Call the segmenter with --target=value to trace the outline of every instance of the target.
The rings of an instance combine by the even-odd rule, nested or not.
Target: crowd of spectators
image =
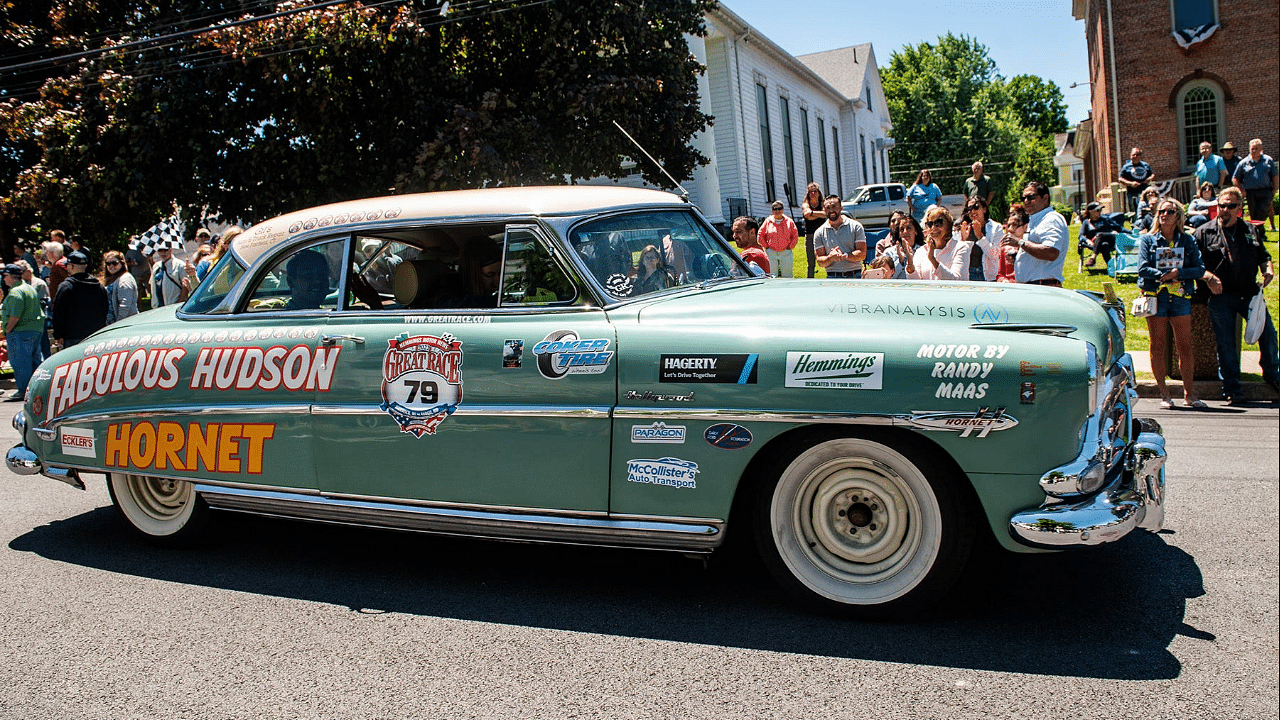
[[[28,382],[37,365],[62,348],[73,346],[103,327],[148,309],[185,301],[194,287],[202,280],[242,229],[232,226],[214,244],[208,229],[200,228],[195,237],[199,246],[189,261],[174,256],[175,243],[160,244],[150,258],[132,241],[127,252],[109,251],[99,257],[79,239],[59,229],[49,231],[48,240],[33,247],[22,241],[15,241],[0,271],[4,276],[4,299],[0,306],[0,329],[4,334],[4,347],[15,376],[16,391],[6,401],[24,400]]]

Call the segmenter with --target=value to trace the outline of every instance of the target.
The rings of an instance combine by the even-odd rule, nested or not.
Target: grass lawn
[[[1076,224],[1070,226],[1070,254],[1064,265],[1064,286],[1070,289],[1080,289],[1103,292],[1103,283],[1109,282],[1113,284],[1116,293],[1125,304],[1126,309],[1130,307],[1133,299],[1139,295],[1136,284],[1131,282],[1119,282],[1107,275],[1099,260],[1099,267],[1078,272],[1079,262],[1075,249],[1080,226]],[[1145,321],[1130,318],[1127,329],[1126,348],[1129,352],[1146,351],[1149,347],[1149,337]],[[1274,322],[1280,316],[1280,281],[1274,281],[1263,292]],[[807,264],[804,248],[804,241],[802,237],[793,253],[793,277],[804,278],[807,272]],[[1280,238],[1280,233],[1269,230],[1266,234],[1268,251],[1273,259],[1273,264],[1280,264],[1277,242]],[[820,266],[815,275],[819,278],[825,278],[825,272]],[[1258,351],[1258,345],[1245,345],[1244,350]]]

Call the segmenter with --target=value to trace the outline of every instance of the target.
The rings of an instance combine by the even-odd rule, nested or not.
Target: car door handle
[[[328,346],[336,344],[341,341],[350,341],[356,344],[365,344],[365,338],[359,336],[340,334],[335,335],[325,335],[321,336],[321,344]]]

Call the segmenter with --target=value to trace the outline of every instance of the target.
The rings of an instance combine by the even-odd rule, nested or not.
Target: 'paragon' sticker
[[[687,427],[681,425],[669,426],[659,421],[646,426],[636,425],[631,426],[631,443],[681,444],[685,442]]]
[[[384,357],[382,392],[384,400],[380,408],[397,421],[402,431],[419,438],[424,434],[433,435],[442,421],[455,412],[463,396],[461,372],[463,353],[460,348],[461,342],[447,332],[440,337],[428,335],[410,336],[406,333],[388,341],[389,346]]]

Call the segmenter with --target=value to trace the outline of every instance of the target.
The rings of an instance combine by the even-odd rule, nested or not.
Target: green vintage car
[[[38,369],[15,424],[24,440],[6,455],[13,472],[45,475],[81,488],[84,475],[102,473],[122,517],[146,537],[163,542],[188,541],[217,509],[349,524],[516,540],[579,543],[709,554],[733,531],[752,537],[780,583],[818,605],[867,611],[903,610],[938,597],[959,574],[979,533],[989,533],[1010,551],[1092,545],[1162,526],[1165,451],[1158,424],[1133,417],[1133,370],[1123,347],[1124,309],[1091,295],[1051,288],[999,284],[786,280],[758,276],[691,205],[668,193],[605,186],[475,190],[367,199],[306,210],[256,225],[240,236],[186,303],[128,318],[53,356]]]

